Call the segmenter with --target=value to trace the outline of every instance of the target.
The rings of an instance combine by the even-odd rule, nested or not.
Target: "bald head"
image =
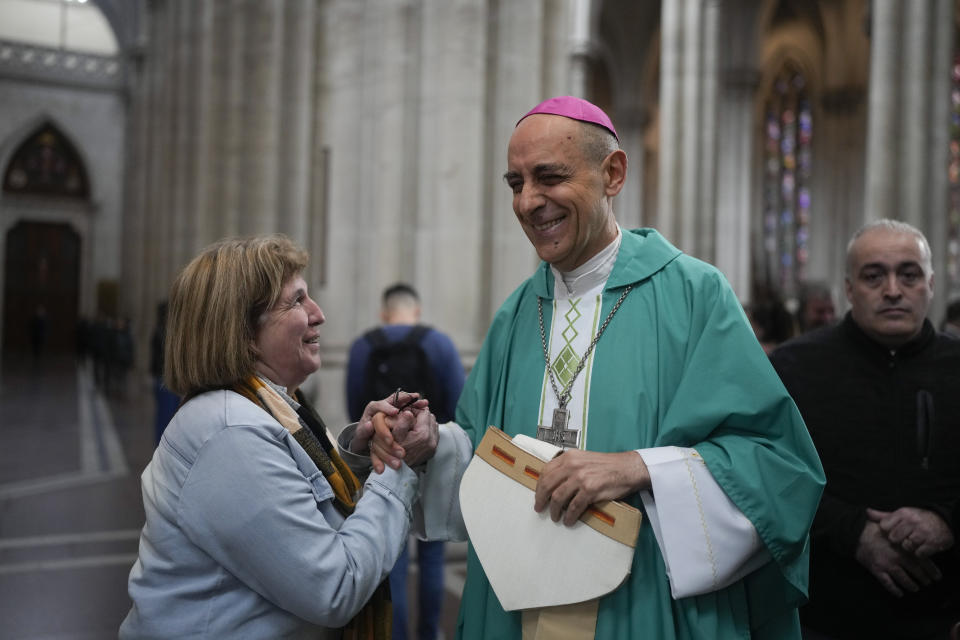
[[[855,246],[862,236],[877,232],[896,235],[900,234],[914,237],[918,243],[923,267],[928,274],[932,275],[932,253],[928,242],[923,233],[912,225],[898,220],[888,219],[880,219],[864,225],[854,233],[847,245],[847,258],[846,262],[847,276],[850,276],[854,267],[855,258],[854,254]]]

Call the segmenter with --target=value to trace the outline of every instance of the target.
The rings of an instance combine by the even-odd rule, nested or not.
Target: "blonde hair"
[[[186,399],[207,390],[232,387],[254,373],[257,357],[254,344],[261,316],[276,304],[286,282],[303,271],[308,262],[308,254],[283,234],[273,234],[242,238],[223,239],[207,247],[181,271],[170,289],[165,350],[164,381],[168,388]]]

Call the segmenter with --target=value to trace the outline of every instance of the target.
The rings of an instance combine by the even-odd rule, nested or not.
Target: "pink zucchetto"
[[[561,96],[548,99],[538,104],[521,118],[517,123],[518,124],[525,118],[534,114],[548,114],[561,116],[598,125],[608,130],[620,142],[611,120],[604,111],[595,105],[583,99],[571,96]]]

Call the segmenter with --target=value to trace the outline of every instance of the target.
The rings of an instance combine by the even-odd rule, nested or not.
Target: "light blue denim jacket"
[[[120,628],[120,638],[339,638],[338,630],[354,616],[388,574],[406,541],[418,487],[417,474],[405,465],[369,476],[354,513],[345,520],[333,506],[334,493],[321,472],[287,430],[258,406],[233,391],[210,391],[190,400],[175,414],[141,480],[146,520],[140,539],[139,556],[130,573],[129,592],[134,605]]]

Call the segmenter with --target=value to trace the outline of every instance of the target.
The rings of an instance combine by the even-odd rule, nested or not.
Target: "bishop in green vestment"
[[[454,493],[471,452],[491,424],[509,434],[536,437],[550,406],[573,410],[569,426],[579,434],[570,450],[546,464],[538,481],[534,508],[570,525],[591,502],[621,498],[646,512],[627,581],[600,599],[594,637],[604,640],[639,639],[655,640],[753,638],[783,640],[800,637],[797,610],[807,593],[808,533],[825,481],[822,467],[799,413],[762,350],[728,282],[716,268],[682,253],[652,229],[623,232],[614,219],[612,201],[624,185],[627,163],[611,121],[598,107],[578,98],[564,97],[546,100],[522,118],[511,137],[505,181],[512,191],[514,213],[542,262],[536,272],[509,297],[496,314],[458,403],[455,423],[440,426],[440,443],[422,481],[423,535],[428,539],[463,535]],[[522,613],[503,610],[471,546],[458,623],[458,637],[467,640],[520,640]],[[361,452],[368,438],[374,466],[400,463],[392,437],[365,423],[357,426]],[[661,471],[666,452],[684,452],[678,473]],[[667,513],[677,514],[676,504],[694,526],[667,528]],[[705,586],[681,587],[679,583],[697,571],[706,577]],[[722,535],[738,544],[745,540],[750,557],[728,553],[736,544],[721,544]],[[579,342],[573,353],[552,349],[559,341]],[[554,331],[554,318],[570,323],[571,331]],[[677,562],[685,553],[703,562]],[[592,304],[590,315],[577,315]]]
[[[612,200],[622,187],[627,162],[608,117],[594,105],[571,97],[543,102],[520,121],[510,143],[506,180],[514,194],[514,212],[544,263],[501,305],[462,393],[455,419],[476,447],[489,424],[510,434],[536,437],[545,385],[545,363],[540,331],[549,335],[556,276],[571,273],[622,237],[603,287],[599,317],[605,319],[627,286],[633,286],[597,343],[591,359],[588,407],[589,428],[580,447],[589,451],[615,453],[667,446],[688,447],[699,453],[716,483],[751,523],[771,560],[728,586],[690,597],[673,598],[663,556],[646,518],[638,539],[631,573],[622,587],[600,599],[595,637],[604,640],[694,638],[800,638],[796,610],[806,597],[808,532],[824,483],[823,471],[799,413],[761,349],[728,282],[716,268],[681,253],[653,229],[620,233],[613,217]],[[467,640],[520,639],[520,613],[503,611],[471,547],[458,624],[458,637]],[[642,508],[636,491],[618,497]],[[538,298],[542,300],[545,328],[539,327]]]
[[[713,267],[682,254],[651,229],[626,232],[604,292],[602,316],[608,312],[626,285],[635,284],[596,347],[589,404],[590,424],[587,450],[613,452],[674,445],[696,448],[720,486],[754,525],[773,560],[741,581],[716,592],[673,600],[661,554],[647,521],[641,528],[631,574],[623,586],[600,600],[597,639],[648,638],[767,638],[777,640],[799,637],[796,609],[806,597],[808,532],[824,483],[821,465],[797,410],[765,356],[725,278]],[[537,297],[552,300],[555,282],[546,262],[499,308],[457,407],[456,423],[478,444],[488,425],[497,425],[512,436],[521,433],[535,437],[544,367],[539,337]],[[459,618],[458,638],[482,640],[520,639],[520,614],[503,611],[471,549]],[[640,508],[639,498],[627,496],[627,501]]]

